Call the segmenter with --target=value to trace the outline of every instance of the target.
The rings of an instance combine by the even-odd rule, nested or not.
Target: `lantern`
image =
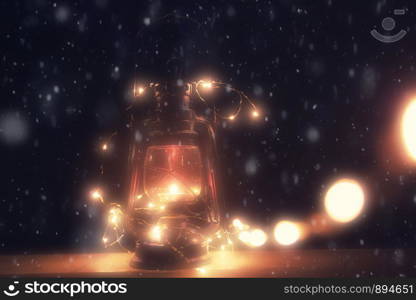
[[[139,131],[143,136],[141,144],[132,140],[128,164],[130,168],[131,179],[127,212],[126,229],[135,242],[134,255],[132,265],[136,267],[161,268],[188,266],[198,263],[205,259],[207,253],[206,238],[220,229],[220,214],[215,183],[214,166],[216,155],[214,129],[210,120],[196,113],[196,108],[192,107],[192,85],[167,84],[151,85],[151,90],[141,93],[143,104],[139,106],[140,112],[145,111],[145,117],[137,117],[138,112],[132,111],[133,132]]]

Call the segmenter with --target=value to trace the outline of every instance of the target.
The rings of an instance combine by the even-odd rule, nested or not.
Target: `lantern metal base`
[[[199,245],[187,246],[182,253],[175,252],[171,247],[165,245],[148,243],[138,243],[136,246],[136,250],[130,264],[133,268],[142,269],[164,270],[175,269],[183,269],[195,267],[207,262],[207,252]]]

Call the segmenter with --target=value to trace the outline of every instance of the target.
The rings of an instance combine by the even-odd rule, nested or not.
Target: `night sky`
[[[99,151],[100,140],[126,125],[125,112],[128,92],[134,79],[164,81],[176,66],[181,66],[183,81],[194,81],[206,76],[231,84],[257,101],[265,115],[256,124],[243,120],[231,124],[224,121],[218,131],[220,162],[218,169],[227,216],[244,216],[268,230],[281,217],[305,218],[321,210],[322,199],[329,184],[338,177],[351,176],[364,182],[368,192],[368,207],[358,221],[334,235],[308,238],[300,248],[416,248],[415,218],[416,206],[416,165],[401,165],[398,161],[404,153],[390,138],[397,115],[407,97],[416,91],[416,5],[411,1],[212,1],[57,1],[36,0],[32,1],[0,1],[0,133],[1,153],[0,224],[0,252],[90,250],[100,249],[104,218],[102,209],[88,200],[88,191],[104,181],[114,200],[122,202],[127,183],[125,145],[121,141],[109,158],[103,158]],[[370,29],[382,30],[381,19],[392,15],[395,8],[407,8],[405,16],[395,16],[397,27],[410,31],[402,41],[385,45],[371,37]],[[113,165],[108,178],[99,177],[99,166],[107,159]]]

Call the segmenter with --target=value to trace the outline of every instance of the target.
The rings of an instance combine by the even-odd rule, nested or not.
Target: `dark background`
[[[266,113],[259,125],[241,121],[219,129],[222,189],[229,216],[247,215],[251,222],[270,228],[277,219],[287,216],[305,218],[319,211],[324,192],[335,178],[346,175],[363,180],[369,192],[369,206],[359,221],[335,235],[309,238],[301,247],[336,248],[415,248],[416,166],[396,167],[389,163],[403,153],[388,142],[388,133],[403,99],[414,91],[416,80],[416,8],[412,1],[183,1],[53,1],[0,1],[0,135],[1,149],[0,222],[0,252],[21,251],[92,250],[100,247],[103,224],[102,210],[88,200],[88,190],[101,183],[98,175],[102,157],[98,150],[101,140],[125,124],[124,113],[128,91],[135,78],[162,80],[174,64],[183,64],[185,80],[196,80],[203,74],[231,84],[258,101]],[[374,28],[381,30],[381,19],[392,14],[394,8],[408,8],[405,16],[395,17],[398,26],[410,31],[401,42],[388,45],[374,40],[368,32]],[[123,172],[127,157],[115,150],[109,159],[117,163],[108,186],[113,196],[122,191],[127,183]]]

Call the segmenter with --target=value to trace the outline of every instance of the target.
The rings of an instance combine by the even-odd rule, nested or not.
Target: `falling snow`
[[[29,130],[27,122],[21,114],[17,112],[8,112],[0,117],[0,139],[5,143],[9,145],[13,145],[20,144],[25,141],[29,134],[28,130]]]
[[[415,45],[408,39],[399,44],[383,45],[373,39],[368,31],[380,27],[382,16],[392,14],[387,1],[363,2],[347,5],[333,1],[324,1],[311,5],[304,1],[209,3],[198,1],[182,6],[169,1],[137,2],[119,5],[106,0],[97,0],[86,3],[29,1],[24,5],[4,4],[8,17],[4,18],[0,60],[2,65],[1,85],[0,140],[5,151],[2,176],[3,187],[0,193],[0,248],[5,249],[27,249],[31,245],[91,249],[100,243],[102,214],[98,208],[86,204],[85,191],[102,175],[112,197],[117,201],[124,202],[127,140],[146,143],[145,132],[126,127],[126,98],[134,80],[161,80],[178,70],[175,82],[184,87],[187,81],[209,76],[227,83],[227,96],[234,96],[232,86],[241,89],[258,103],[264,115],[257,121],[249,120],[248,111],[242,111],[239,120],[218,122],[219,173],[223,196],[230,217],[234,211],[241,211],[267,227],[278,216],[308,217],[320,208],[323,192],[331,180],[347,173],[367,180],[371,191],[371,210],[361,220],[338,235],[304,242],[306,246],[336,250],[342,248],[397,248],[389,261],[402,266],[407,258],[401,248],[416,248],[414,208],[416,204],[415,171],[413,167],[399,168],[396,158],[402,155],[396,146],[390,148],[390,120],[395,119],[404,95],[414,91],[416,74]],[[113,136],[111,156],[105,157],[96,154],[101,140],[113,133],[114,129],[124,128],[128,134]],[[229,105],[216,98],[216,108],[229,113],[237,101]],[[206,109],[206,115],[213,115],[213,110]],[[413,10],[407,17],[415,19]]]

